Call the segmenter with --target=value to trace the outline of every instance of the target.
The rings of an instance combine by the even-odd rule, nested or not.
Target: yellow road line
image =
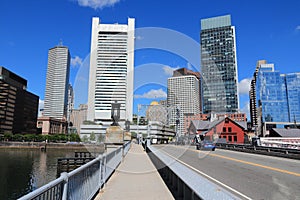
[[[233,161],[241,163],[250,165],[263,168],[279,172],[288,174],[300,177],[300,173],[293,172],[286,170],[281,169],[268,166],[255,163],[247,161],[237,159],[225,156],[214,154],[209,154],[210,156],[217,157]]]
[[[229,157],[216,154],[206,154],[213,157],[217,157],[233,161],[237,162],[254,166],[275,171],[279,172],[296,176],[300,177],[300,173],[293,172],[286,170],[281,169],[268,166],[255,163],[247,161],[237,159]],[[184,148],[190,151],[193,151],[199,153],[204,153],[202,152],[194,149]],[[183,147],[176,146],[178,147],[176,148],[183,148]]]

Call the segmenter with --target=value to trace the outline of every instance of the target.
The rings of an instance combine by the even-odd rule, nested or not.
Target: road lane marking
[[[164,153],[172,158],[177,161],[191,169],[205,177],[220,185],[225,188],[226,188],[234,193],[235,193],[242,197],[246,199],[251,200],[251,198],[234,189],[227,185],[206,174],[203,172],[202,172],[195,168],[187,164],[175,157],[171,155],[165,151],[161,149],[157,149],[160,150]]]
[[[268,156],[260,154],[248,153],[246,155],[252,156],[253,157],[266,158],[266,157],[271,160],[275,160],[279,161],[277,160],[284,162],[288,162],[293,163],[300,164],[300,160],[291,159],[282,157]],[[228,150],[224,149],[218,149],[218,152],[222,152],[226,153],[230,152],[231,153],[240,155],[243,154],[244,154],[245,156],[245,152],[233,151]]]
[[[210,156],[217,157],[233,161],[241,163],[250,165],[263,168],[268,169],[270,170],[279,172],[288,174],[300,177],[300,173],[293,172],[286,170],[281,169],[268,166],[255,163],[247,161],[237,159],[225,156],[214,154],[210,154]]]
[[[274,171],[280,172],[283,173],[300,177],[300,173],[293,172],[286,170],[281,169],[268,166],[255,163],[247,161],[237,159],[229,157],[216,154],[206,154],[213,157],[217,157],[233,161],[237,162],[254,166],[267,169]],[[184,149],[186,149],[195,152],[200,153],[204,153],[198,150],[187,148]],[[176,147],[178,148],[182,148],[184,147]]]

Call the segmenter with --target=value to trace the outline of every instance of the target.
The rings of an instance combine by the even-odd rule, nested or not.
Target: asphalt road
[[[199,151],[193,146],[156,145],[156,148],[165,153],[176,158],[199,171],[218,181],[234,193],[237,193],[245,199],[257,199],[262,200],[273,199],[280,200],[291,199],[293,200],[298,199],[300,200],[300,160],[295,160],[275,157],[253,154],[217,149],[213,152],[209,151]]]

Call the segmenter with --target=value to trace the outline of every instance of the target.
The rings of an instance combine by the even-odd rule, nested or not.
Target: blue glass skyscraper
[[[286,74],[286,79],[287,93],[288,101],[289,113],[290,121],[292,121],[296,120],[296,122],[300,122],[300,73],[289,73],[291,74]]]
[[[285,80],[285,76],[280,74],[279,71],[274,71],[274,64],[262,64],[258,72],[256,84],[257,106],[261,106],[262,116],[262,122],[290,122],[289,117],[286,85]]]
[[[300,73],[282,74],[278,71],[274,70],[274,64],[261,64],[258,70],[256,81],[256,105],[261,108],[261,118],[262,122],[294,122],[295,119],[298,123],[300,120]]]

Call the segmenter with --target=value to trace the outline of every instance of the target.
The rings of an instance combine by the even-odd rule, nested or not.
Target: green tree
[[[10,140],[8,141],[12,140],[13,134],[10,132],[4,132],[4,140]]]
[[[97,139],[99,140],[96,140],[100,143],[105,142],[105,135],[104,134],[100,134]]]
[[[95,133],[93,131],[90,135],[90,141],[95,141],[96,140]]]
[[[87,125],[97,125],[95,122],[87,120],[86,120],[82,122],[84,123],[82,124]]]
[[[88,138],[85,134],[82,139],[82,141],[86,143],[87,141],[88,143]]]
[[[12,135],[12,140],[15,141],[22,141],[23,139],[23,135],[21,134],[14,134],[16,135]]]
[[[81,141],[80,140],[80,138],[78,134],[74,133],[72,134],[70,134],[70,141],[77,142]]]
[[[135,132],[131,132],[131,137],[133,138],[137,138],[137,133]]]

